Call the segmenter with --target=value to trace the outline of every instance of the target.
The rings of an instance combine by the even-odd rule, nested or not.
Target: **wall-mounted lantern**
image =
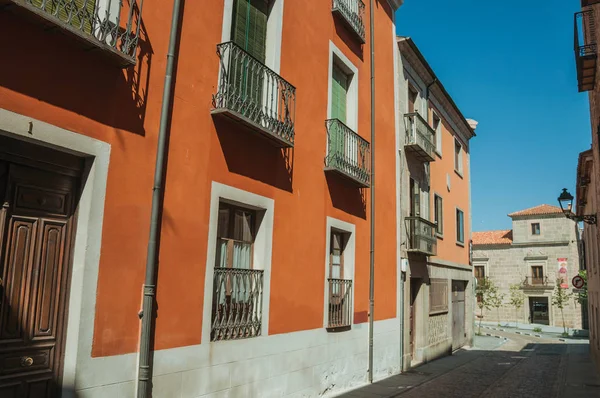
[[[568,192],[566,188],[564,188],[558,199],[559,204],[561,209],[566,217],[573,220],[577,222],[581,222],[582,221],[589,224],[597,224],[597,218],[595,214],[589,215],[578,216],[572,212],[572,208],[573,202],[574,197]]]

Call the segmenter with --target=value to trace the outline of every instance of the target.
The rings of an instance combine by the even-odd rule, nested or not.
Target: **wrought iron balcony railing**
[[[596,79],[597,51],[596,32],[594,12],[591,8],[587,10],[575,13],[574,18],[574,46],[576,62],[578,85],[579,92],[594,90]]]
[[[553,289],[554,285],[550,284],[547,276],[537,277],[532,277],[526,276],[522,283],[522,287],[535,288]]]
[[[405,114],[406,136],[406,141],[405,146],[407,150],[412,152],[419,158],[427,162],[435,161],[435,147],[434,143],[435,137],[435,132],[429,125],[425,119],[417,112]]]
[[[220,59],[220,73],[217,93],[213,97],[213,114],[223,114],[241,122],[270,139],[273,144],[279,147],[294,147],[294,137],[295,101],[296,100],[295,87],[233,42],[228,42],[217,45],[217,52]]]
[[[326,121],[327,135],[327,155],[325,159],[325,170],[336,172],[347,178],[360,187],[370,187],[370,144],[338,119],[330,119]]]
[[[437,255],[437,239],[435,236],[435,226],[436,224],[423,218],[410,216],[405,218],[408,238],[408,252],[415,252],[431,256]]]
[[[225,268],[217,267],[214,271],[212,318],[211,335],[211,341],[229,340],[255,337],[261,334],[263,290],[263,270],[249,269]]]
[[[366,39],[364,19],[365,10],[365,6],[362,0],[333,0],[332,8],[332,12],[339,15],[346,23],[359,40],[361,44],[364,44]]]
[[[34,13],[42,19],[60,27],[93,46],[98,47],[119,58],[122,66],[128,66],[136,63],[137,48],[140,34],[142,9],[144,0],[4,0],[0,2],[7,2]]]
[[[329,291],[329,307],[327,328],[332,329],[351,327],[352,317],[352,280],[340,279],[332,279],[328,279]]]

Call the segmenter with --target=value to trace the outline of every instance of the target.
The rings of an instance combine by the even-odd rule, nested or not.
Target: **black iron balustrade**
[[[550,288],[554,288],[554,285],[550,284],[547,276],[535,277],[526,276],[522,283],[523,287],[529,287]]]
[[[222,113],[244,123],[249,127],[263,134],[277,146],[284,147],[294,147],[294,132],[295,104],[296,100],[295,87],[233,42],[228,42],[217,45],[217,52],[220,59],[220,73],[217,93],[213,97],[213,115]]]
[[[331,329],[342,328],[346,328],[351,326],[352,318],[352,280],[342,279],[338,279],[328,278],[329,294],[329,307],[327,328]]]
[[[408,239],[408,252],[414,252],[421,253],[429,256],[433,256],[437,255],[437,239],[435,235],[435,228],[436,224],[419,216],[405,217]]]
[[[405,146],[407,150],[415,153],[417,157],[427,162],[435,161],[435,146],[434,142],[435,138],[435,131],[431,128],[426,120],[417,112],[405,114],[406,136],[406,141]]]
[[[216,267],[214,271],[212,318],[211,329],[211,341],[240,339],[259,336],[261,331],[263,293],[263,280],[264,274],[263,270]]]
[[[346,177],[356,184],[361,187],[370,187],[370,143],[364,139],[338,119],[330,119],[326,120],[327,136],[327,155],[325,161],[326,171],[334,171]]]
[[[122,59],[122,65],[132,65],[136,63],[137,48],[140,35],[142,10],[144,0],[5,0],[23,9],[27,9],[43,19],[59,26],[91,44],[108,51]]]
[[[355,34],[361,43],[364,44],[366,39],[366,31],[364,21],[365,9],[365,5],[362,0],[333,0],[332,8],[332,12],[340,15]]]
[[[594,13],[593,9],[588,9],[574,14],[574,45],[578,83],[578,88],[580,92],[593,90],[595,86],[596,76],[597,53],[596,32]]]

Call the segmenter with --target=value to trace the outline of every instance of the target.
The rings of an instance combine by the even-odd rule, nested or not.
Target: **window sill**
[[[465,246],[464,242],[462,242],[456,241],[456,245],[464,248]]]
[[[442,159],[442,153],[436,149],[434,151],[437,156],[441,159]]]
[[[443,240],[444,236],[443,233],[436,233],[436,237],[441,240]]]
[[[457,175],[462,179],[464,179],[462,172],[459,171],[455,169],[456,170],[454,170]]]

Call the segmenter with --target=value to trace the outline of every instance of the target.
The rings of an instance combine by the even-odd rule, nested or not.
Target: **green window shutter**
[[[332,73],[332,99],[331,118],[338,119],[344,123],[346,123],[346,108],[348,85],[348,76],[335,64],[333,64]]]
[[[265,0],[235,0],[233,12],[232,25],[232,41],[263,63],[265,62],[266,54],[266,43],[268,4]]]
[[[42,9],[46,12],[56,17],[63,22],[68,22],[70,17],[70,25],[75,28],[80,29],[84,32],[90,34],[92,33],[92,24],[94,20],[96,4],[96,0],[77,0],[65,3],[64,1],[56,0],[46,0],[45,4],[42,0],[32,0],[32,5]]]

